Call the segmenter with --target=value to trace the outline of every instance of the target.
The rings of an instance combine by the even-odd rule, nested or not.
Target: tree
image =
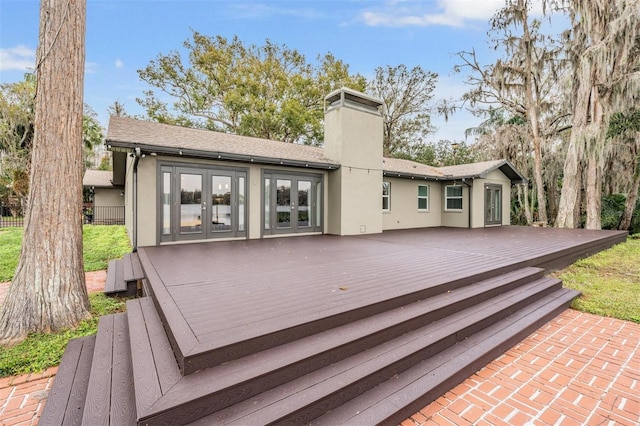
[[[36,64],[37,86],[35,110],[35,129],[32,152],[29,196],[26,213],[22,247],[16,273],[0,311],[0,343],[9,344],[21,340],[30,332],[48,332],[74,326],[81,320],[89,316],[89,305],[84,278],[82,252],[82,131],[86,4],[85,0],[70,0],[66,2],[43,0],[40,7],[40,30]]]
[[[547,197],[543,172],[543,146],[556,134],[564,112],[557,108],[561,105],[553,100],[558,88],[557,82],[562,69],[563,62],[559,60],[561,49],[556,40],[540,31],[541,21],[529,17],[531,5],[529,0],[509,0],[504,7],[491,19],[491,33],[496,34],[495,48],[503,49],[506,57],[497,61],[490,67],[481,67],[476,58],[475,52],[462,52],[458,54],[464,63],[456,69],[469,68],[473,74],[467,81],[474,88],[464,96],[464,100],[469,101],[472,107],[487,105],[491,109],[497,104],[514,116],[520,116],[526,121],[532,148],[534,160],[533,172],[536,197],[538,201],[538,220],[547,222]]]
[[[0,199],[16,213],[23,212],[26,208],[26,203],[29,185],[31,150],[33,143],[35,124],[35,110],[36,78],[35,74],[27,73],[22,81],[0,85]],[[94,146],[102,142],[103,136],[103,130],[97,120],[97,115],[90,106],[84,104],[83,127],[84,161],[86,167],[90,164]]]
[[[0,197],[4,205],[8,206],[14,214],[21,214],[26,205],[28,190],[29,162],[29,153],[32,145],[34,129],[35,89],[35,75],[26,73],[23,81],[0,85]]]
[[[126,112],[125,105],[118,100],[117,99],[114,103],[107,108],[107,112],[108,112],[110,116],[125,117],[129,117],[129,114]]]
[[[145,91],[145,98],[136,100],[145,108],[149,119],[191,127],[199,127],[249,136],[315,145],[320,144],[323,138],[322,122],[324,113],[324,96],[333,90],[345,86],[358,90],[364,90],[365,78],[359,75],[351,75],[348,71],[348,66],[329,53],[318,58],[317,65],[309,64],[304,55],[283,45],[278,45],[267,40],[263,46],[246,46],[236,36],[231,40],[218,36],[213,38],[194,31],[192,39],[185,41],[184,46],[189,56],[187,64],[178,52],[174,51],[166,55],[160,55],[145,68],[137,71],[141,78],[153,87],[171,96],[173,100],[171,105],[160,100],[152,90]]]
[[[640,189],[640,110],[633,110],[626,114],[622,113],[615,113],[611,118],[607,134],[607,138],[614,139],[618,139],[620,147],[624,150],[628,150],[630,155],[621,155],[620,158],[628,158],[632,159],[631,164],[625,169],[631,176],[631,181],[626,196],[625,208],[619,224],[618,229],[627,230],[630,228]]]
[[[394,158],[404,159],[419,162],[424,164],[433,165],[437,165],[436,156],[436,149],[433,144],[420,142],[422,143],[409,144],[394,153]]]
[[[434,131],[431,122],[430,115],[434,108],[431,104],[438,75],[417,66],[409,70],[405,65],[376,67],[374,78],[368,84],[369,93],[383,101],[383,137],[384,155],[393,156],[413,145],[419,145],[425,137]]]
[[[573,79],[570,99],[572,107],[572,130],[564,166],[563,183],[556,226],[565,227],[576,227],[580,216],[580,197],[582,186],[582,172],[586,165],[586,227],[590,229],[601,229],[601,209],[603,166],[611,147],[607,142],[606,135],[611,114],[622,111],[629,105],[638,105],[640,94],[640,22],[640,0],[564,0],[563,4],[568,5],[572,27],[565,37],[573,72]]]
[[[84,113],[82,119],[83,129],[82,129],[84,168],[90,168],[93,162],[95,155],[94,148],[103,142],[103,131],[102,127],[98,121],[96,112],[89,106],[85,104],[84,107]]]

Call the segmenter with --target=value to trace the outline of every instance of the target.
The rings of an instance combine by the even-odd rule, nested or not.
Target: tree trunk
[[[624,230],[630,230],[633,214],[637,203],[638,197],[638,193],[640,190],[640,164],[636,163],[635,168],[635,172],[633,181],[631,189],[627,195],[624,212],[619,225],[617,229]]]
[[[525,97],[528,106],[527,113],[532,134],[534,153],[534,171],[536,192],[538,204],[538,221],[548,223],[546,204],[546,197],[542,173],[542,161],[541,140],[539,126],[538,100],[534,95],[534,89],[535,81],[533,73],[532,57],[533,55],[533,43],[531,39],[531,34],[529,29],[527,12],[528,8],[527,2],[520,0],[517,7],[525,13],[522,20],[523,30],[523,36],[526,50],[525,57],[525,70],[524,75]]]
[[[561,194],[556,222],[556,226],[562,228],[574,228],[578,225],[574,220],[575,214],[575,210],[579,209],[579,205],[581,185],[579,162],[579,158],[581,151],[578,146],[579,143],[577,135],[572,134],[570,140],[568,149],[564,165],[564,171]]]
[[[36,66],[37,82],[34,144],[32,150],[30,189],[26,213],[22,248],[15,276],[0,311],[0,344],[10,344],[22,340],[29,332],[50,332],[74,326],[81,320],[89,316],[89,306],[84,277],[82,251],[82,127],[86,4],[85,0],[42,0],[40,8],[40,32]]]
[[[587,218],[585,228],[597,230],[601,229],[601,211],[602,189],[602,178],[600,165],[595,152],[592,152],[588,160],[586,186],[586,206]]]
[[[530,225],[533,221],[533,219],[529,201],[529,193],[528,184],[524,184],[524,202],[525,216],[528,224]]]

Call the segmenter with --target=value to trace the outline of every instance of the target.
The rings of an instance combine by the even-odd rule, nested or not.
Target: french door
[[[161,169],[161,200],[160,241],[170,241],[238,237],[246,237],[246,171],[223,168],[199,168],[163,165]]]
[[[485,184],[485,225],[502,225],[502,185]]]
[[[308,175],[286,174],[275,172],[265,172],[263,176],[263,235],[294,233],[317,232],[322,232],[322,175]]]

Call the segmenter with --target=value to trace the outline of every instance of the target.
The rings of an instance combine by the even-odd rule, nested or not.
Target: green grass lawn
[[[124,226],[84,225],[83,230],[83,250],[85,271],[92,271],[106,269],[109,260],[119,258],[132,250]],[[0,232],[0,282],[11,281],[19,258],[22,235],[22,228],[2,228]]]
[[[572,307],[578,310],[595,314],[640,323],[640,238],[629,238],[626,242],[588,258],[580,260],[565,270],[559,271],[554,275],[562,279],[565,287],[582,291],[582,296],[574,301]]]
[[[75,329],[53,334],[32,334],[25,341],[11,348],[0,347],[0,377],[39,371],[59,363],[67,343],[71,339],[96,333],[99,316],[123,311],[125,307],[125,299],[108,297],[101,293],[94,293],[89,296],[92,308],[92,318],[84,321]],[[83,251],[85,271],[106,270],[109,260],[121,258],[125,254],[132,250],[124,226],[111,226],[85,225],[83,229]],[[5,228],[0,230],[0,282],[11,281],[18,261],[22,236],[22,228]]]
[[[92,318],[81,322],[77,328],[52,334],[43,334],[39,333],[31,334],[26,340],[15,346],[7,348],[0,347],[0,377],[16,375],[42,371],[51,366],[59,364],[68,341],[73,338],[95,334],[100,316],[124,311],[126,299],[108,297],[101,293],[93,293],[88,296],[90,297]]]

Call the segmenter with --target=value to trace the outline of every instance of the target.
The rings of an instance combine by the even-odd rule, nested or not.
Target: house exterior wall
[[[381,210],[383,141],[383,118],[376,108],[362,108],[356,103],[346,102],[337,106],[330,107],[325,114],[325,156],[331,160],[341,164],[341,168],[329,174],[329,194],[330,222],[327,232],[338,235],[353,235],[363,233],[379,233],[383,230]]]
[[[442,199],[441,184],[438,182],[385,177],[383,180],[390,183],[390,211],[382,211],[383,225],[383,230],[404,229],[441,226],[442,218]],[[426,211],[418,209],[418,188],[421,184],[429,187],[428,208]]]
[[[191,167],[220,165],[247,169],[247,239],[262,239],[262,216],[263,202],[262,173],[265,169],[292,173],[311,172],[323,175],[323,228],[325,233],[344,235],[381,232],[385,230],[443,226],[454,227],[469,227],[469,196],[471,193],[471,227],[484,227],[484,184],[502,185],[502,225],[510,225],[510,180],[498,170],[492,172],[484,179],[473,179],[471,190],[463,184],[463,211],[445,211],[445,186],[453,182],[424,181],[381,176],[381,171],[355,169],[344,166],[334,171],[302,170],[298,168],[203,160],[157,156],[146,156],[138,163],[138,223],[137,246],[152,246],[158,244],[158,189],[156,185],[159,164],[183,164]],[[96,205],[112,205],[118,201],[125,205],[126,225],[129,236],[133,241],[133,166],[129,163],[125,186],[125,197],[120,196],[121,189],[96,191]],[[418,210],[418,185],[426,185],[429,189],[428,211]],[[391,183],[390,211],[382,212],[382,180]],[[134,159],[128,157],[127,162],[132,163]]]
[[[327,229],[329,210],[327,184],[328,180],[326,171],[301,169],[290,167],[274,167],[267,165],[182,158],[158,156],[147,156],[139,160],[138,169],[138,225],[137,242],[138,246],[153,246],[158,244],[158,222],[160,218],[158,211],[158,190],[157,184],[158,168],[160,164],[183,164],[189,167],[214,166],[241,168],[247,170],[247,238],[252,239],[262,238],[262,213],[263,209],[262,172],[266,169],[286,173],[297,174],[305,172],[311,172],[322,175],[325,188],[323,192],[323,229]],[[131,167],[127,177],[127,183],[126,211],[133,215],[133,200],[131,195],[133,191],[133,171]],[[127,220],[127,228],[130,238],[133,239],[132,220]]]
[[[138,173],[137,208],[138,212],[137,221],[137,246],[152,246],[157,244],[157,229],[156,224],[158,219],[157,212],[157,196],[156,173],[157,158],[148,156],[144,158],[141,158],[138,164]]]
[[[94,206],[98,207],[103,206],[124,206],[124,197],[120,195],[124,190],[121,188],[94,188]]]
[[[125,225],[127,233],[131,242],[133,242],[133,175],[132,170],[133,162],[133,158],[126,156],[126,169],[125,167],[126,172],[123,176],[124,180],[125,190],[124,205],[125,203]]]
[[[446,183],[444,181],[441,185],[442,190],[440,198],[442,204],[441,208],[442,216],[442,226],[449,227],[469,227],[469,189],[465,184],[455,183],[458,185],[462,186],[462,209],[459,211],[451,211],[446,209],[446,205],[445,194],[447,185],[453,185],[453,182]],[[475,203],[476,199],[472,199],[471,202]]]
[[[499,170],[494,170],[482,179],[475,179],[473,184],[472,223],[473,228],[485,227],[485,198],[484,194],[485,188],[485,184],[493,184],[502,186],[502,225],[510,225],[510,210],[511,188],[511,181]]]

